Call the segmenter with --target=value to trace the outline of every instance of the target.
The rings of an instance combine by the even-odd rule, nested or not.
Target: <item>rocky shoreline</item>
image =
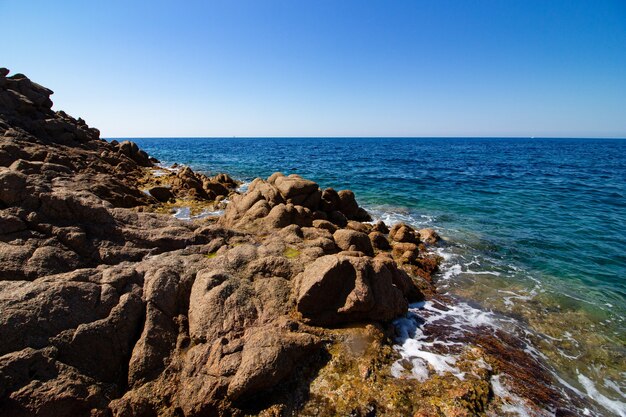
[[[510,395],[519,398],[531,415],[574,416],[572,400],[564,397],[543,365],[524,351],[525,347],[505,332],[456,335],[457,345],[441,348],[458,356],[455,366],[462,374],[430,372],[425,379],[411,376],[411,360],[403,360],[394,345],[399,329],[392,321],[407,314],[410,304],[427,300],[445,310],[454,302],[438,295],[432,279],[440,261],[431,249],[441,241],[432,229],[416,230],[405,224],[375,223],[349,190],[335,191],[298,176],[278,173],[252,182],[243,194],[236,190],[240,184],[226,174],[209,177],[184,166],[166,170],[132,142],[106,142],[82,120],[52,110],[51,91],[18,74],[9,77],[7,69],[0,69],[0,416],[181,416],[248,415],[435,416],[514,415],[501,395],[503,374]],[[171,211],[185,207],[195,212],[223,210],[223,214],[186,222],[171,216]],[[438,332],[445,334],[451,330],[443,326]]]

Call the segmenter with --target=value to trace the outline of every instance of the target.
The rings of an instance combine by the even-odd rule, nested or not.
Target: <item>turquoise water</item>
[[[178,162],[209,173],[226,172],[244,181],[276,172],[296,173],[316,181],[323,187],[348,188],[354,190],[358,200],[376,216],[390,222],[401,220],[435,228],[448,240],[440,251],[445,260],[438,282],[441,289],[479,307],[514,317],[530,330],[529,339],[553,365],[565,382],[590,395],[589,379],[600,401],[615,401],[617,408],[608,408],[620,416],[626,390],[626,179],[626,140],[560,139],[518,139],[304,138],[258,138],[164,139],[135,139],[139,146],[166,164]]]

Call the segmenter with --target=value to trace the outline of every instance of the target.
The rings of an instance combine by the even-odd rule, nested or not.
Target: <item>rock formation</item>
[[[432,245],[439,239],[433,231],[416,231],[406,224],[389,229],[382,223],[366,224],[371,219],[349,190],[321,189],[318,184],[295,175],[274,174],[266,180],[255,179],[245,194],[236,193],[237,182],[223,173],[210,178],[187,167],[154,177],[156,161],[130,141],[106,142],[82,120],[52,110],[51,91],[18,74],[11,76],[0,68],[0,416],[120,416],[315,415],[367,415],[373,399],[356,397],[348,406],[323,387],[334,381],[341,362],[348,382],[376,387],[383,381],[385,397],[378,402],[378,414],[399,415],[420,411],[426,405],[401,399],[412,398],[407,383],[390,377],[388,369],[392,359],[389,321],[406,313],[409,302],[420,300],[433,291],[427,282],[439,261],[427,252],[422,240]],[[218,203],[228,196],[231,201],[222,217],[187,223],[157,212],[177,200]],[[472,406],[488,400],[488,388]]]

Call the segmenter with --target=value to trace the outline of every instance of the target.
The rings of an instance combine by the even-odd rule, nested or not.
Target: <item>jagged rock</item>
[[[394,242],[392,248],[393,257],[401,263],[407,263],[412,264],[416,263],[420,255],[419,249],[418,245],[414,243],[404,242]]]

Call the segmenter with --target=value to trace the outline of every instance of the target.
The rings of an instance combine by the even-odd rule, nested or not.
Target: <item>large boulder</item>
[[[353,230],[345,229],[341,229],[334,232],[333,237],[337,246],[344,251],[359,251],[369,256],[373,256],[374,253],[371,242],[368,236],[364,233]]]
[[[387,321],[407,312],[408,302],[403,290],[394,283],[394,274],[389,268],[386,261],[364,257],[337,255],[328,255],[319,258],[307,267],[301,275],[297,295],[297,309],[306,321],[319,325],[333,325],[364,320]]]
[[[304,179],[299,176],[293,174],[289,176],[278,177],[275,182],[276,187],[285,199],[300,200],[300,204],[310,194],[319,189],[318,185],[312,181]]]

